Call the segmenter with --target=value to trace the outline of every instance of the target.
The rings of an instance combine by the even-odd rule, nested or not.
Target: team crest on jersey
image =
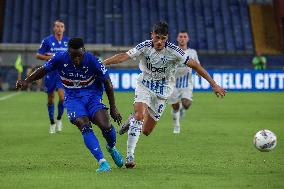
[[[64,42],[64,46],[68,47],[67,46],[67,44],[68,44],[65,40]]]
[[[165,56],[161,58],[161,60],[164,64],[167,63],[167,60]]]
[[[87,73],[88,71],[88,67],[83,66],[84,73]]]
[[[52,46],[56,45],[54,44],[56,43],[52,42]]]

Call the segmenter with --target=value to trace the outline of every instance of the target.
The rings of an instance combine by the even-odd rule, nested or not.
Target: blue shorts
[[[44,91],[49,94],[50,93],[54,92],[57,89],[63,89],[63,86],[59,75],[57,71],[52,71],[54,72],[50,72],[45,75],[44,80]]]
[[[102,102],[102,97],[101,95],[97,95],[94,91],[86,93],[85,91],[83,94],[79,94],[72,96],[66,95],[64,101],[64,105],[67,110],[67,114],[69,119],[72,124],[75,120],[80,117],[85,116],[89,117],[91,121],[95,113],[99,110],[103,109],[107,109],[107,108]]]

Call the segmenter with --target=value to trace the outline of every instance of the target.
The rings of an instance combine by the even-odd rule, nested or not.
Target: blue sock
[[[63,102],[60,102],[59,100],[58,105],[58,113],[57,120],[60,120],[64,112],[64,107]]]
[[[113,128],[113,124],[109,130],[102,130],[103,137],[105,138],[109,147],[112,148],[115,146],[116,142],[116,131],[114,127]]]
[[[99,142],[94,133],[91,127],[90,123],[86,125],[85,125],[82,130],[82,134],[84,141],[84,142],[86,146],[93,155],[97,160],[97,161],[101,161],[99,160],[104,159],[103,153],[102,153]]]
[[[47,104],[49,117],[51,124],[52,124],[56,123],[54,121],[54,104],[53,103],[51,104]]]

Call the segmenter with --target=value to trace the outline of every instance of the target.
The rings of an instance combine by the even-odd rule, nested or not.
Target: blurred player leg
[[[56,131],[60,132],[61,130],[62,132],[62,123],[61,118],[64,112],[64,104],[63,106],[64,98],[64,90],[61,82],[58,77],[58,80],[56,86],[58,90],[57,93],[58,91],[58,96],[59,100],[58,102],[57,109],[58,115],[57,113],[56,127]]]
[[[180,133],[180,110],[182,106],[180,100],[181,102],[181,91],[179,89],[175,88],[173,92],[169,98],[168,99],[168,103],[172,105],[172,116],[173,124],[174,128],[173,133],[177,134]]]
[[[172,104],[172,115],[174,127],[173,133],[177,134],[180,133],[180,103],[178,102],[179,103]]]
[[[50,92],[52,93],[48,93],[48,103],[47,105],[48,109],[48,113],[50,121],[49,133],[52,134],[54,134],[56,132],[55,129],[56,125],[54,119],[54,92]]]
[[[180,107],[179,112],[181,120],[185,115],[185,109],[183,104],[181,103],[180,102]]]

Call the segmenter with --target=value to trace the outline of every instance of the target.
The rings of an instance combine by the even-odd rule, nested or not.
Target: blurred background
[[[33,70],[44,63],[36,59],[35,55],[42,39],[52,33],[53,23],[56,19],[64,20],[66,30],[64,34],[69,37],[82,37],[85,41],[87,50],[92,51],[102,59],[106,58],[118,52],[124,52],[143,41],[149,39],[152,25],[158,21],[164,21],[168,22],[170,30],[169,40],[175,44],[177,33],[182,30],[188,31],[190,38],[189,47],[197,50],[201,64],[205,67],[222,86],[230,90],[262,91],[279,90],[284,91],[284,0],[278,0],[79,0],[0,0],[0,91],[14,90],[15,82],[19,76],[23,78]],[[127,62],[110,69],[115,88],[122,91],[132,91],[135,86],[134,80],[139,72],[137,63]],[[266,64],[260,69],[253,65],[253,58],[258,54],[266,58]],[[196,90],[209,90],[209,86],[197,77],[194,82]],[[40,82],[30,90],[42,90]]]

